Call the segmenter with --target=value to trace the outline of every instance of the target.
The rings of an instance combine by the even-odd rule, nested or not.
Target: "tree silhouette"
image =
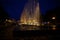
[[[0,8],[0,24],[4,22],[6,18],[7,20],[9,17],[8,13],[4,11],[3,7],[1,5]]]
[[[55,9],[48,10],[45,15],[45,21],[49,21],[53,22],[53,21],[57,23],[59,23],[60,21],[60,7],[56,7]],[[54,20],[52,20],[52,17],[56,17],[56,19]]]

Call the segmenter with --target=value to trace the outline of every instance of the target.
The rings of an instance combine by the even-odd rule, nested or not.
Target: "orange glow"
[[[28,21],[24,20],[26,21],[22,20],[21,23],[22,24],[32,25],[36,25],[39,26],[39,24],[40,23],[36,22],[36,20],[26,20]]]
[[[51,26],[54,28],[51,29],[56,30],[56,25]]]
[[[56,28],[53,28],[53,30],[56,30]]]

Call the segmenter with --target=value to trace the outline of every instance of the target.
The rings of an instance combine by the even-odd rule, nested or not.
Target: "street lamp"
[[[52,17],[52,19],[56,19],[56,17]]]

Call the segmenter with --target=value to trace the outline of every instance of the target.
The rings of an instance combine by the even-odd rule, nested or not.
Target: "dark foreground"
[[[36,30],[34,31],[32,30],[32,31],[20,31],[20,30],[15,29],[15,26],[14,27],[10,26],[10,27],[2,27],[0,28],[0,40],[60,40],[60,30]],[[14,29],[15,29],[15,30]]]
[[[36,40],[55,40],[59,39],[60,40],[60,31],[55,31],[49,30],[51,31],[18,31],[14,33],[14,38],[19,39],[19,37],[22,38],[29,40],[30,39],[31,40],[35,39]]]
[[[0,36],[0,40],[60,40],[60,31],[51,31],[53,30],[49,31],[22,31],[18,30],[20,31],[13,31],[13,33],[9,35],[13,35],[12,36],[4,37],[4,35],[1,36],[1,35],[0,34],[1,38]],[[5,34],[5,36],[6,36],[6,35]]]

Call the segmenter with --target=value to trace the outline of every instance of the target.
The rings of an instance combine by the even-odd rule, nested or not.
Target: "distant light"
[[[49,21],[48,24],[50,23]]]
[[[56,30],[56,25],[52,25],[53,28],[51,29]]]
[[[52,17],[52,19],[57,19],[54,17]]]
[[[12,20],[5,19],[7,20],[5,21],[12,22]]]
[[[43,22],[42,25],[43,26],[44,26]]]
[[[12,22],[12,20],[8,20],[8,22]]]
[[[8,19],[5,20],[8,21]]]

